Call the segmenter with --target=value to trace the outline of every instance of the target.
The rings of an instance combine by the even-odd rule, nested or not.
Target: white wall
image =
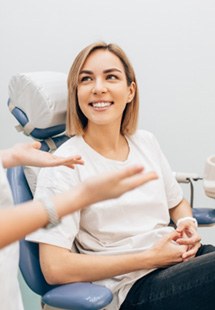
[[[17,133],[13,127],[15,121],[8,111],[6,104],[8,96],[7,86],[11,76],[19,72],[24,72],[44,70],[52,70],[68,72],[70,66],[77,52],[86,45],[94,41],[101,40],[118,43],[124,48],[134,65],[138,77],[141,99],[141,109],[139,126],[154,132],[158,139],[174,170],[190,171],[202,174],[204,163],[207,156],[215,153],[215,0],[56,0],[0,0],[0,148],[5,148],[18,141],[24,141],[25,137]],[[209,206],[214,206],[214,200],[204,197],[201,183],[197,189],[197,195],[196,202]],[[214,228],[202,230],[203,240],[215,243]],[[34,300],[28,291],[29,301],[25,295],[26,309],[37,309],[39,305],[39,299]]]

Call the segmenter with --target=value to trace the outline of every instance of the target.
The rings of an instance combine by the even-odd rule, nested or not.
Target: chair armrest
[[[82,283],[74,283],[62,285],[55,288],[49,291],[42,297],[42,301],[47,305],[61,308],[65,309],[84,310],[82,309],[89,310],[94,310],[101,309],[107,305],[112,301],[113,296],[111,291],[107,288],[103,286],[87,282]]]
[[[173,174],[175,177],[178,183],[188,183],[191,181],[189,180],[196,181],[203,179],[199,176],[199,175],[195,173],[179,172],[173,172]]]

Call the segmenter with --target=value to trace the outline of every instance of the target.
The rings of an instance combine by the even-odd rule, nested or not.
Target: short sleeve
[[[50,229],[40,229],[26,237],[26,240],[41,243],[45,243],[61,247],[72,250],[74,240],[79,230],[80,216],[80,212],[78,211],[62,218],[61,223],[57,226]],[[62,193],[72,188],[77,182],[75,175],[72,169],[65,167],[61,166],[54,168],[44,168],[40,170],[38,177],[38,181],[34,199],[37,200],[44,199],[48,199],[52,196],[56,194]]]

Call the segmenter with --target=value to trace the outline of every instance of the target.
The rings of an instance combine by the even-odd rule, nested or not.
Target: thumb
[[[41,147],[41,143],[38,141],[34,141],[32,144],[33,148],[38,149],[38,151]]]
[[[181,233],[175,230],[176,231],[172,231],[174,232],[170,233],[168,237],[170,237],[167,239],[171,240],[176,241],[177,239],[181,237]]]

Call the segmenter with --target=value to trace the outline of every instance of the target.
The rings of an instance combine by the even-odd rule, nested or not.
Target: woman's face
[[[106,50],[98,49],[90,54],[82,68],[79,75],[77,92],[79,105],[81,110],[88,120],[88,128],[92,125],[111,125],[116,124],[120,126],[123,112],[127,104],[133,99],[135,92],[135,86],[132,82],[130,86],[127,85],[127,81],[123,65],[118,57],[114,54]]]

